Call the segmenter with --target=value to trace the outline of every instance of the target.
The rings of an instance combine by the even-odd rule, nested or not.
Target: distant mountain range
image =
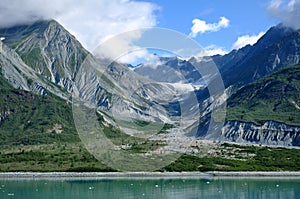
[[[80,98],[95,106],[105,119],[100,122],[109,121],[112,126],[116,123],[110,118],[112,115],[122,122],[118,122],[118,128],[124,133],[137,132],[128,122],[138,121],[139,126],[145,122],[168,124],[173,127],[164,133],[177,134],[184,137],[195,136],[199,139],[208,139],[241,143],[250,143],[274,145],[296,146],[300,145],[299,132],[300,121],[298,116],[300,112],[299,77],[299,66],[292,66],[300,63],[300,32],[280,25],[271,28],[255,45],[235,50],[224,56],[217,55],[210,57],[192,58],[185,60],[176,57],[160,58],[161,64],[156,66],[146,65],[141,65],[132,71],[127,65],[115,62],[106,65],[83,48],[81,44],[66,30],[54,20],[37,22],[33,24],[0,29],[0,36],[5,38],[0,44],[1,89],[0,126],[2,144],[16,144],[53,143],[58,138],[67,142],[79,140],[76,134],[70,104],[72,96]],[[195,65],[207,67],[214,63],[219,70],[224,82],[226,90],[223,96],[209,96],[207,87],[212,77],[202,77],[195,69]],[[211,135],[205,130],[211,117],[212,110],[228,98],[228,113],[224,128],[217,134]],[[179,104],[185,104],[191,112],[183,120],[186,125],[182,126],[178,125],[183,114]],[[199,105],[189,104],[188,96],[196,94]],[[200,120],[200,125],[192,122],[196,118]],[[64,139],[64,135],[71,135],[72,139]],[[104,71],[101,75],[97,75],[97,71]],[[252,129],[265,129],[261,132]],[[51,131],[55,134],[46,134]]]
[[[259,39],[257,43],[252,46],[248,45],[238,50],[234,50],[223,56],[219,55],[197,58],[193,57],[187,60],[183,60],[176,57],[164,57],[159,59],[162,64],[155,66],[141,64],[141,65],[133,70],[139,74],[145,76],[157,81],[172,82],[172,83],[182,81],[193,83],[198,82],[201,77],[199,73],[195,72],[195,63],[202,65],[208,64],[208,62],[213,62],[219,69],[226,87],[236,85],[241,86],[254,81],[271,73],[283,67],[294,65],[300,63],[300,31],[295,31],[280,24],[269,29],[263,37]]]

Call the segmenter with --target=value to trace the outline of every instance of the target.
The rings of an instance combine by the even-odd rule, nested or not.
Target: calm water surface
[[[124,178],[122,179],[38,179],[25,180],[20,179],[0,180],[0,198],[3,199],[81,199],[90,199],[94,198],[101,199],[147,199],[151,198],[160,199],[200,199],[212,198],[216,199],[221,198],[236,199],[245,198],[280,198],[287,199],[300,198],[300,179],[266,179],[262,178],[244,179],[239,178],[221,179],[216,178],[210,179],[189,179],[145,178],[129,179]]]

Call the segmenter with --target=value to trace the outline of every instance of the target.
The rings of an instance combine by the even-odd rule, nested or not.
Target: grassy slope
[[[24,144],[22,145],[35,144],[48,144],[59,141],[64,142],[79,142],[79,139],[76,133],[74,126],[71,109],[71,105],[55,96],[41,96],[33,94],[29,92],[11,88],[6,80],[0,75],[0,90],[1,88],[0,97],[1,99],[0,104],[0,113],[9,112],[9,114],[0,124],[0,145],[17,145]],[[56,132],[54,128],[56,124],[60,127],[56,130],[61,130],[62,132]]]
[[[71,105],[55,96],[40,96],[24,91],[12,88],[4,77],[0,73],[0,113],[9,111],[10,113],[4,120],[0,122],[0,171],[107,171],[112,170],[96,160],[84,147],[80,141],[73,122]],[[57,132],[54,128],[56,123],[62,127],[56,130],[62,130]]]
[[[276,121],[292,125],[300,125],[300,112],[299,108],[300,104],[300,65],[287,67],[242,88],[229,98],[228,103],[227,116],[227,120],[233,120],[250,122],[254,122],[258,124],[261,124],[268,120]]]

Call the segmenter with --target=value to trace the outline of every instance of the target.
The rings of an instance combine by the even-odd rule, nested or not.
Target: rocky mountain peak
[[[72,81],[75,77],[77,71],[83,61],[88,53],[76,39],[73,35],[72,35],[57,22],[53,20],[47,21],[38,21],[29,25],[23,25],[4,29],[0,29],[0,35],[6,38],[5,43],[19,54],[24,62],[49,81],[57,84],[69,90],[71,90]]]

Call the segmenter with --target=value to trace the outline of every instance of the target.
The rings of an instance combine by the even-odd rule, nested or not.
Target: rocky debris
[[[300,146],[300,127],[288,125],[286,124],[273,121],[267,121],[262,125],[258,125],[253,123],[236,121],[228,121],[222,129],[222,132],[220,136],[220,140],[233,142],[240,143],[247,143],[267,145],[288,146]]]

